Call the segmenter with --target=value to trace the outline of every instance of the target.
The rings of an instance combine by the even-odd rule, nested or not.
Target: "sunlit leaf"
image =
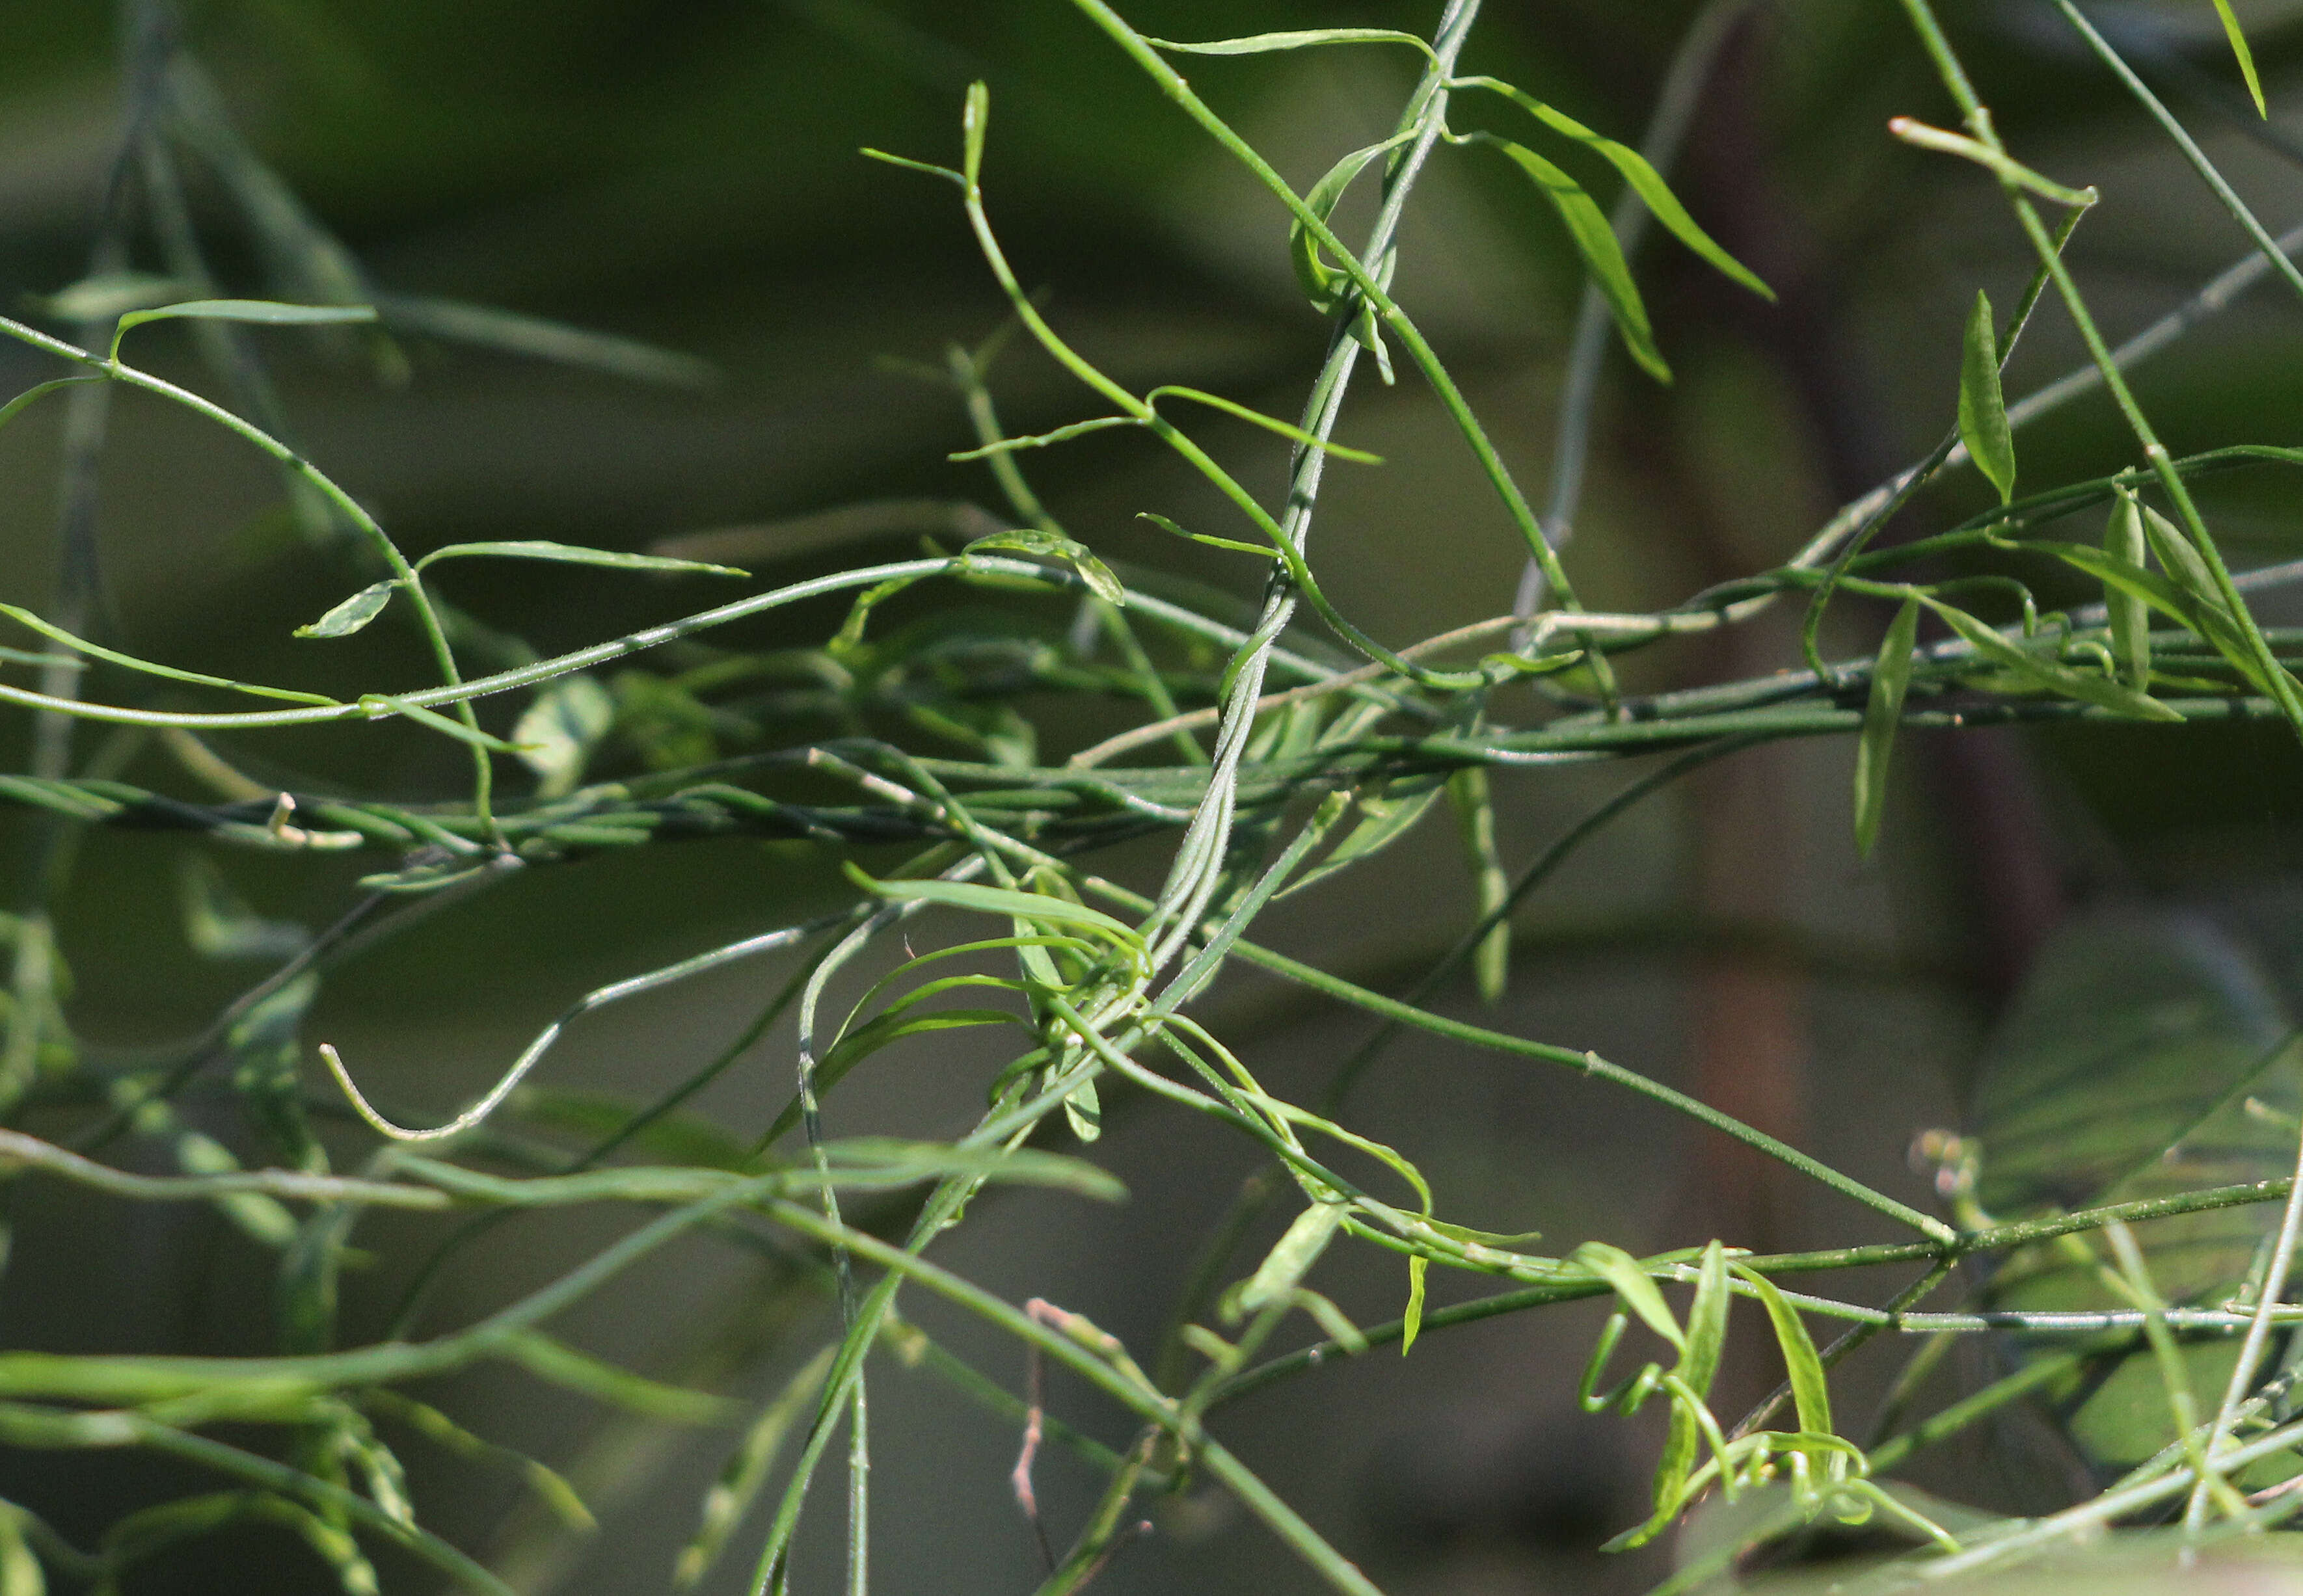
[[[430,552],[415,563],[418,571],[443,559],[480,557],[513,559],[580,565],[619,569],[746,576],[750,573],[735,567],[669,557],[573,546],[553,542],[531,541],[482,542],[448,545]]]
[[[1095,595],[1115,604],[1124,603],[1126,592],[1116,575],[1091,550],[1078,542],[1062,534],[1035,528],[1018,528],[994,533],[974,540],[966,546],[967,553],[1013,550],[1056,559],[1072,567]]]
[[[401,584],[394,578],[370,584],[331,609],[317,620],[296,629],[295,636],[310,639],[328,639],[347,636],[359,632],[382,613]]]
[[[2267,120],[2267,106],[2249,45],[2228,0],[2214,0],[2216,11],[2224,29],[2229,43],[2258,114]]]

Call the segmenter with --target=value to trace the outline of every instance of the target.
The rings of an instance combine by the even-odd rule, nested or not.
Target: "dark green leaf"
[[[1860,854],[1868,859],[1875,849],[1883,819],[1892,753],[1912,668],[1919,602],[1916,598],[1906,600],[1889,626],[1874,664],[1863,727],[1858,746],[1854,778],[1855,835]]]

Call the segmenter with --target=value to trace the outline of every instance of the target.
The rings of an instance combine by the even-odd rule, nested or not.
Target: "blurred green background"
[[[989,199],[1004,244],[1050,315],[1092,357],[1138,387],[1180,382],[1291,415],[1325,345],[1291,283],[1285,215],[1061,0],[200,0],[181,8],[189,46],[216,77],[232,116],[383,287],[537,314],[698,355],[721,374],[671,389],[411,340],[402,382],[382,381],[359,346],[260,333],[299,438],[411,550],[505,537],[638,548],[746,526],[763,583],[899,556],[919,527],[828,540],[802,517],[896,498],[995,501],[952,394],[891,365],[940,360],[1005,312],[946,186],[865,161],[858,146],[950,159],[971,80],[991,88]],[[1707,1092],[1754,1092],[1762,1121],[1863,1179],[1922,1201],[1914,1132],[1953,1121],[1978,1037],[2060,918],[2096,901],[2212,894],[2291,869],[2303,759],[2271,727],[1911,740],[1879,862],[1858,869],[1845,819],[1851,750],[1771,749],[1647,803],[1605,836],[1526,911],[1513,994],[1484,1023],[1591,1047]],[[1972,293],[2020,290],[2022,244],[1974,171],[1894,143],[1887,117],[1953,117],[1892,6],[1783,0],[1753,7],[1706,95],[1675,185],[1706,226],[1782,291],[1769,307],[1651,244],[1640,258],[1670,389],[1610,356],[1599,448],[1569,557],[1585,596],[1605,609],[1657,605],[1774,561],[1948,425]],[[1640,1588],[1654,1558],[1601,1560],[1582,1550],[1634,1517],[1649,1436],[1573,1411],[1591,1312],[1494,1321],[1256,1399],[1224,1424],[1246,1457],[1402,1596]],[[310,1028],[412,1107],[460,1102],[587,987],[831,902],[838,879],[805,846],[713,842],[524,872],[331,979]],[[1418,1159],[1453,1212],[1649,1249],[1725,1229],[1791,1247],[1869,1238],[1869,1222],[1776,1187],[1661,1116],[1529,1067],[1407,1040],[1357,1100],[1355,1113]],[[103,467],[103,636],[193,668],[333,691],[424,668],[409,638],[387,627],[329,646],[290,635],[349,590],[282,513],[276,478],[210,427],[132,395],[117,404]],[[1947,7],[2011,143],[2043,171],[2104,189],[2072,245],[2114,336],[2143,325],[2246,249],[2178,158],[2029,0]],[[444,1462],[418,1476],[418,1502],[442,1533],[501,1563],[524,1591],[658,1590],[729,1440],[635,1424],[492,1373],[431,1392],[478,1430],[569,1467],[603,1525],[589,1541],[544,1534],[502,1474]],[[0,1342],[56,1350],[248,1351],[266,1344],[265,1261],[205,1211],[152,1213],[27,1185],[17,1194]],[[1567,331],[1581,290],[1549,215],[1501,164],[1447,155],[1419,191],[1398,289],[1540,493]],[[1509,608],[1520,556],[1444,418],[1405,377],[1362,384],[1341,436],[1384,453],[1380,470],[1333,472],[1314,559],[1339,607],[1394,646]],[[1149,1110],[1123,1117],[1102,1147],[1135,1194],[1110,1212],[1058,1198],[989,1202],[945,1261],[1018,1300],[1044,1295],[1140,1343],[1253,1159],[1245,1147]],[[19,309],[85,273],[104,175],[120,147],[119,18],[97,0],[0,6],[0,299]],[[891,1372],[874,1390],[878,1556],[886,1589],[1013,1591],[1036,1580],[1036,1555],[1005,1496],[1015,1436],[924,1377]],[[258,970],[202,961],[185,945],[177,876],[194,844],[156,834],[93,834],[58,914],[91,1043],[119,1049],[194,1031]],[[818,1341],[755,1265],[697,1243],[583,1308],[569,1332],[664,1377],[769,1392]],[[1628,140],[1692,6],[1535,0],[1489,4],[1467,58]],[[1264,938],[1356,978],[1396,986],[1471,914],[1471,886],[1439,818],[1371,870],[1291,903]],[[2138,382],[2178,449],[2303,432],[2303,317],[2272,288],[2157,359]],[[1382,136],[1412,79],[1413,57],[1372,50],[1194,63],[1191,77],[1300,187],[1346,149]],[[1253,595],[1244,563],[1164,540],[1133,517],[1155,508],[1191,525],[1217,517],[1202,485],[1134,437],[1089,439],[1031,458],[1035,482],[1072,531],[1109,556]],[[745,966],[586,1022],[553,1060],[555,1081],[645,1098],[726,1043],[777,971]],[[550,651],[686,612],[724,595],[701,582],[604,581],[508,562],[443,580],[460,606]],[[2228,116],[2227,66],[2206,3],[2126,5],[2118,13],[2178,59],[2164,86],[2274,231],[2303,217],[2294,156]],[[1310,1590],[1312,1578],[1214,1495],[1182,1502],[1100,1587],[1114,1592]],[[452,794],[458,756],[415,733],[367,728],[235,736],[219,745],[262,783]],[[0,437],[0,598],[45,603],[54,583],[60,408],[31,411]],[[842,1089],[834,1130],[941,1133],[965,1112],[996,1059],[966,1045],[924,1049]],[[1210,1002],[1218,1029],[1282,1092],[1318,1079],[1363,1029],[1235,976]],[[84,1539],[185,1477],[105,1455],[0,1455],[0,1490]],[[421,1323],[437,1327],[543,1280],[611,1233],[556,1219],[500,1228],[460,1259]],[[1427,28],[1431,7],[1329,0],[1136,0],[1130,20],[1182,38],[1366,22]],[[319,1568],[283,1538],[244,1531],[153,1564],[138,1592],[320,1589]],[[1507,860],[1525,859],[1627,777],[1614,769],[1497,778]],[[369,865],[220,857],[234,888],[266,914],[318,925]],[[2251,473],[2207,491],[2215,524],[2249,561],[2302,554],[2291,489]],[[2126,461],[2115,416],[2100,398],[2021,435],[2027,486]],[[1759,673],[1794,662],[1773,627],[1643,654],[1641,686]],[[347,1339],[381,1334],[430,1233],[373,1218]],[[1068,378],[1019,348],[995,370],[1011,431],[1093,413]],[[2063,1466],[2045,1441],[1976,1447],[1937,1466],[1940,1478],[2013,1500]],[[780,1102],[791,1047],[780,1033],[703,1104],[743,1135]],[[264,291],[263,261],[215,196],[191,194],[229,287]],[[2009,374],[2012,393],[2077,363],[2068,323],[2042,315]],[[2246,8],[2277,108],[2299,32],[2283,0]],[[1285,449],[1243,427],[1207,433],[1246,482],[1276,494]],[[1912,534],[1965,514],[1989,491],[1970,475],[1931,494],[1896,529]],[[1396,1313],[1396,1280],[1366,1260],[1335,1269],[1348,1308]],[[837,604],[752,623],[747,646],[820,641]],[[822,1492],[796,1589],[832,1577],[835,1490]],[[190,341],[163,327],[139,335],[139,359],[199,385]],[[1042,1499],[1059,1526],[1091,1500],[1091,1481],[1050,1460]],[[1017,1355],[922,1307],[933,1327],[1012,1384]],[[1869,652],[1882,617],[1843,603],[1835,652]],[[0,389],[54,374],[34,353],[0,347]],[[1117,1442],[1125,1432],[1078,1390],[1057,1408]]]

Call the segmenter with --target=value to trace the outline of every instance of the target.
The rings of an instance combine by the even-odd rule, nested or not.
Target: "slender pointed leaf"
[[[1749,1269],[1736,1264],[1734,1273],[1751,1285],[1766,1308],[1784,1359],[1801,1430],[1810,1434],[1827,1435],[1835,1432],[1826,1372],[1814,1342],[1798,1314],[1769,1279]]]
[[[110,352],[116,360],[122,339],[134,327],[154,322],[173,319],[216,320],[245,324],[296,326],[372,323],[377,318],[375,307],[369,305],[316,305],[249,299],[223,298],[190,301],[126,312],[120,316]]]
[[[1874,663],[1863,727],[1858,746],[1854,779],[1854,826],[1859,853],[1867,860],[1875,850],[1884,815],[1891,760],[1912,668],[1919,603],[1916,598],[1905,601],[1889,626]]]
[[[2267,106],[2249,45],[2228,0],[2214,0],[2215,8],[2256,108],[2261,117],[2267,120]]]
[[[1517,164],[1561,217],[1593,283],[1600,290],[1624,343],[1638,363],[1659,382],[1670,382],[1671,371],[1657,346],[1649,317],[1621,248],[1604,214],[1583,189],[1564,170],[1522,145],[1487,133],[1467,135],[1469,140],[1494,146]]]
[[[569,545],[549,541],[526,540],[451,544],[432,551],[415,563],[418,571],[443,559],[480,557],[517,559],[631,570],[704,574],[745,577],[750,574],[736,567],[675,558]]]
[[[1379,28],[1341,27],[1326,29],[1278,31],[1213,41],[1186,42],[1145,38],[1145,42],[1157,49],[1171,53],[1220,56],[1243,55],[1290,51],[1310,47],[1370,43],[1405,45],[1430,57],[1430,44],[1412,33]]]
[[[2003,504],[2012,502],[2017,474],[2012,431],[2005,409],[1995,323],[1988,296],[1978,290],[1965,327],[1958,411],[1959,433],[1976,466],[2000,492]]]
[[[2017,646],[1995,629],[1971,615],[1929,597],[1922,601],[1982,656],[2049,691],[2138,718],[2180,724],[2184,717],[2172,707],[2112,679],[2079,671]]]
[[[2151,650],[2148,607],[2144,600],[2113,583],[2105,582],[2105,601],[2114,654],[2128,673],[2130,684],[2139,691],[2147,690],[2150,676]],[[2147,546],[2139,504],[2131,491],[2122,490],[2106,523],[2104,537],[2105,556],[2138,568],[2145,565]]]
[[[1478,87],[1506,97],[1555,131],[1586,146],[1615,167],[1661,225],[1687,248],[1733,281],[1773,302],[1777,296],[1766,283],[1715,241],[1696,223],[1650,163],[1634,148],[1600,134],[1548,104],[1501,80],[1481,76],[1455,80],[1454,87]]]

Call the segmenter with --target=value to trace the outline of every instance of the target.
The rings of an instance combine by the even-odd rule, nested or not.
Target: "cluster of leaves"
[[[53,861],[74,826],[154,821],[290,856],[371,850],[401,856],[327,933],[264,921],[207,874],[188,886],[196,945],[275,968],[159,1065],[83,1057],[44,905],[1,926],[13,952],[0,1105],[70,1119],[63,1141],[0,1130],[0,1162],[139,1201],[212,1202],[279,1259],[278,1356],[233,1360],[0,1354],[0,1442],[19,1448],[149,1449],[220,1473],[235,1488],[122,1518],[92,1551],[0,1504],[0,1592],[40,1590],[49,1573],[112,1587],[127,1567],[183,1537],[255,1518],[294,1531],[333,1567],[344,1590],[374,1591],[363,1536],[394,1544],[481,1589],[499,1578],[418,1523],[388,1439],[401,1432],[479,1457],[503,1456],[399,1388],[409,1381],[500,1359],[646,1416],[722,1416],[720,1399],[661,1385],[581,1354],[541,1327],[649,1253],[693,1231],[772,1249],[798,1289],[831,1296],[839,1330],[747,1426],[677,1573],[693,1584],[712,1568],[796,1455],[757,1553],[755,1588],[781,1590],[804,1502],[844,1431],[851,1590],[868,1583],[867,1366],[875,1349],[925,1363],[1021,1422],[1018,1496],[1035,1513],[1029,1465],[1056,1435],[1106,1471],[1109,1486],[1044,1589],[1077,1590],[1130,1533],[1132,1504],[1204,1476],[1234,1493],[1332,1587],[1375,1587],[1211,1432],[1223,1404],[1321,1362],[1504,1312],[1613,1295],[1582,1388],[1587,1407],[1670,1405],[1649,1517],[1619,1539],[1659,1536],[1706,1492],[1768,1504],[1738,1536],[1673,1583],[1727,1578],[1756,1543],[1826,1521],[1894,1522],[1922,1543],[1876,1573],[1882,1589],[2037,1554],[2188,1494],[2192,1541],[2280,1523],[2303,1496],[2243,1496],[2292,1474],[2302,1432],[2264,1378],[2285,1307],[2303,1194],[2257,1157],[2292,1141],[2291,1023],[2258,1022],[2211,1093],[2150,1118],[2082,1190],[2026,1184],[2025,1149],[2071,1095],[2012,1073],[1972,1147],[1943,1149],[1955,1223],[1916,1211],[1713,1107],[1596,1055],[1454,1021],[1259,946],[1247,936],[1275,899],[1368,859],[1413,827],[1445,793],[1461,818],[1479,887],[1474,923],[1426,989],[1475,956],[1481,987],[1500,988],[1512,913],[1578,844],[1648,792],[1755,741],[1830,734],[1859,736],[1855,827],[1868,850],[1905,725],[2282,719],[2303,735],[2302,638],[2258,626],[2190,489],[2203,474],[2303,464],[2303,451],[2251,445],[2173,458],[2152,430],[2062,256],[2093,194],[2039,176],[2004,148],[1925,0],[1903,0],[1966,130],[1899,122],[1908,141],[1973,161],[2003,188],[2037,273],[2004,325],[1979,295],[1966,340],[1956,424],[1928,458],[1835,516],[1793,560],[1644,615],[1590,611],[1578,601],[1550,537],[1452,375],[1391,290],[1399,218],[1427,160],[1444,146],[1492,147],[1534,182],[1634,361],[1667,379],[1620,222],[1531,146],[1447,119],[1458,96],[1490,96],[1525,116],[1562,159],[1590,160],[1697,256],[1755,291],[1767,289],[1696,225],[1654,163],[1493,78],[1458,75],[1477,0],[1455,0],[1431,37],[1334,29],[1177,44],[1143,37],[1101,0],[1072,0],[1291,220],[1290,254],[1305,298],[1329,320],[1329,352],[1299,421],[1195,389],[1118,382],[1069,344],[1001,253],[982,177],[991,98],[966,95],[957,167],[883,156],[950,182],[1020,328],[1106,411],[1037,435],[1000,429],[988,351],[956,352],[945,374],[1007,504],[944,516],[960,547],[802,581],[547,659],[439,601],[426,573],[451,559],[741,578],[732,566],[534,541],[475,542],[416,558],[291,441],[243,328],[359,326],[389,365],[394,335],[459,335],[626,374],[679,377],[679,361],[474,307],[396,299],[367,284],[348,256],[252,158],[157,21],[131,157],[144,184],[166,272],[128,272],[125,219],[47,310],[78,341],[1,320],[0,332],[71,365],[0,411],[62,391],[85,423],[72,447],[100,443],[101,402],[124,384],[187,407],[275,464],[308,532],[360,584],[299,635],[323,643],[405,617],[437,666],[439,684],[338,696],[243,683],[104,648],[69,588],[55,616],[4,612],[62,653],[7,655],[39,679],[0,688],[45,727],[108,722],[224,790],[224,802],[132,787],[38,742],[0,794],[43,812]],[[1912,1231],[1916,1239],[1827,1253],[1755,1256],[1723,1239],[1644,1260],[1594,1242],[1561,1255],[1439,1217],[1422,1172],[1341,1111],[1359,1055],[1317,1109],[1273,1095],[1189,1010],[1230,960],[1429,1033],[1573,1070],[1661,1102]],[[468,1110],[429,1128],[400,1123],[332,1046],[316,1050],[381,1138],[356,1176],[339,1175],[311,1122],[304,1019],[321,982],[380,930],[526,865],[726,831],[909,850],[856,886],[850,906],[597,988],[560,1018]],[[1115,1337],[1059,1306],[1016,1306],[926,1256],[989,1185],[1052,1187],[1091,1197],[1120,1194],[1085,1160],[1028,1145],[1062,1127],[1077,1144],[1101,1135],[1109,1094],[1204,1114],[1249,1139],[1303,1206],[1265,1256],[1226,1290],[1224,1248],[1148,1373]],[[1418,374],[1450,417],[1523,539],[1540,579],[1524,610],[1400,649],[1357,626],[1322,592],[1309,548],[1322,474],[1374,464],[1332,437],[1362,357]],[[432,1265],[495,1213],[626,1202],[657,1212],[586,1263],[477,1323],[430,1339],[334,1349],[335,1290],[358,1223],[370,1209],[472,1212]],[[2085,1439],[2104,1371],[2164,1395],[2167,1421],[2118,1487],[2035,1524],[1920,1505],[1879,1481],[1889,1466],[2033,1392],[2064,1400]],[[1135,429],[1184,460],[1238,513],[1245,536],[1157,525],[1264,565],[1260,602],[1213,604],[1190,586],[1112,567],[1051,515],[1017,459],[1092,432]],[[608,1105],[529,1086],[569,1023],[610,1004],[775,950],[805,950],[800,970],[753,1027],[672,1092],[649,1105]],[[1192,88],[1173,59],[1405,46],[1424,67],[1389,137],[1348,154],[1300,194]],[[337,721],[404,721],[468,752],[473,786],[444,803],[266,792],[232,769],[202,735]],[[2056,397],[2104,387],[2127,418],[2141,465],[2021,499],[2002,371],[2029,318],[2051,290],[2094,357]],[[1018,1046],[968,1134],[941,1144],[825,1139],[820,1105],[863,1064],[918,1037],[962,1029],[1009,1029]],[[2013,1375],[1869,1447],[1838,1433],[1831,1367],[1881,1332],[2021,1333]],[[918,1288],[1065,1365],[1141,1426],[1120,1452],[1055,1426],[897,1312],[898,1293]],[[1619,689],[1610,657],[1806,596],[1808,670],[1637,701]],[[1673,752],[1514,880],[1497,855],[1489,781],[1499,772]],[[276,293],[216,293],[196,239],[166,201],[186,151],[212,165],[284,265]],[[1797,1427],[1723,1424],[1708,1407],[1736,1295],[1756,1300],[1771,1325]],[[797,1021],[790,1102],[748,1144],[682,1114],[788,1012]],[[1403,1313],[1357,1325],[1308,1281],[1331,1247],[1385,1248],[1403,1260]],[[1175,418],[1182,405],[1283,440],[1292,479],[1276,513]],[[1892,549],[1870,540],[1927,483],[1963,461],[1996,487],[2000,502],[1961,524]],[[848,619],[818,648],[713,651],[704,634],[832,593],[854,594]],[[122,358],[126,335],[176,319],[199,333],[235,403],[225,406]],[[909,958],[823,1022],[832,982],[923,916],[998,933]],[[266,1168],[189,1126],[181,1094],[215,1059],[266,1145]],[[1059,764],[1044,763],[1033,706],[1050,699],[1139,706],[1142,718]],[[1829,601],[1844,591],[1898,605],[1877,658],[1834,664],[1818,644]],[[1776,1277],[1889,1262],[1922,1271],[1885,1308],[1785,1290]],[[1093,847],[1152,833],[1173,836],[1168,878],[1152,895],[1089,872]],[[1961,1258],[2008,1255],[1978,1312],[1919,1307]],[[2101,584],[2103,601],[2056,614],[2011,571],[2037,561]],[[880,613],[899,593],[957,583],[983,598],[890,627]],[[1426,1308],[1432,1266],[1502,1279],[1510,1289],[1446,1308]],[[1636,1318],[1677,1355],[1596,1389]],[[1954,550],[2009,557],[2005,569],[1944,582],[1890,574]],[[1362,177],[1380,175],[1377,220],[1357,249],[1335,231],[1338,206]],[[2204,1136],[2235,1179],[2170,1183],[2164,1155]],[[136,1138],[168,1150],[179,1172],[138,1175],[94,1156]],[[538,1153],[509,1122],[589,1134],[573,1158]],[[566,1520],[586,1517],[557,1475],[507,1457]],[[2101,546],[2043,534],[2078,511],[2107,511]],[[2203,1415],[2192,1374],[2213,1343],[2225,1393]],[[480,702],[520,693],[516,724],[491,731]],[[286,707],[176,707],[186,689]],[[1387,1197],[1337,1167],[1339,1150],[1398,1188]],[[280,1436],[272,1451],[209,1432],[257,1427]],[[1316,1342],[1271,1356],[1301,1314]],[[1168,764],[1109,763],[1132,750],[1172,748]],[[1850,1327],[1818,1350],[1803,1315]],[[2002,626],[1969,594],[2020,606]],[[526,794],[496,791],[502,770],[525,771]]]

